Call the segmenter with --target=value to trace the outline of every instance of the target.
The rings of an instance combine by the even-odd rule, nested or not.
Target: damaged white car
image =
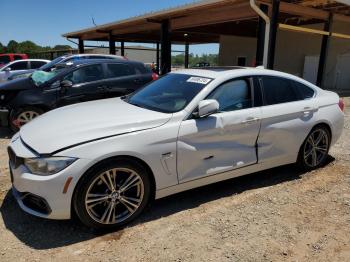
[[[323,90],[295,76],[270,70],[247,68],[211,68],[200,70],[182,70],[167,74],[129,96],[76,104],[51,111],[26,124],[13,138],[9,146],[10,167],[14,193],[21,208],[36,216],[55,219],[70,219],[73,212],[89,227],[100,228],[112,228],[126,224],[139,215],[150,201],[193,188],[258,171],[296,162],[305,169],[313,169],[321,166],[325,163],[330,146],[340,137],[344,124],[343,105],[337,94]]]

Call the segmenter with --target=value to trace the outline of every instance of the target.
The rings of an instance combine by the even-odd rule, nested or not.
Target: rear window
[[[303,84],[296,81],[291,80],[293,86],[298,94],[302,100],[308,99],[313,97],[315,92],[314,91],[313,89]]]
[[[23,57],[19,55],[14,55],[14,60],[19,60],[23,59]]]
[[[117,64],[107,64],[107,74],[109,78],[113,78],[126,76],[135,74],[135,70],[131,67],[129,65],[123,64],[119,64],[115,63]]]
[[[10,57],[6,55],[7,56],[0,56],[0,64],[6,64],[10,62]]]
[[[41,61],[31,61],[30,64],[31,65],[30,68],[33,69],[37,69],[46,64],[45,62]]]

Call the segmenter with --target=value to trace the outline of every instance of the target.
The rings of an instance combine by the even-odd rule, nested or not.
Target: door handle
[[[102,85],[103,86],[99,86],[98,85],[97,90],[102,91],[106,91],[108,88],[108,86]]]
[[[136,79],[135,78],[134,83],[139,84],[143,83],[142,82],[142,80],[140,79]]]
[[[303,112],[304,115],[308,115],[312,113],[315,109],[312,107],[306,106],[308,107],[304,107]]]
[[[249,117],[247,118],[245,119],[247,120],[244,120],[240,123],[244,124],[248,124],[256,122],[260,120],[259,118],[253,117]]]

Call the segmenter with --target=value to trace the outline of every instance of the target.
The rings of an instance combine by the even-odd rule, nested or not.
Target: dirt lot
[[[346,98],[347,110],[345,129],[341,140],[332,148],[329,163],[326,167],[309,173],[299,173],[293,165],[274,169],[235,179],[172,196],[155,202],[152,208],[130,226],[120,231],[102,235],[97,234],[72,221],[49,221],[33,217],[22,212],[17,205],[9,191],[10,181],[7,166],[6,146],[9,141],[4,130],[0,130],[0,242],[0,261],[79,260],[104,261],[350,261],[350,99]]]

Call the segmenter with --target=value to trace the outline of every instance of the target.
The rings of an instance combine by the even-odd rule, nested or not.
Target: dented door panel
[[[256,142],[260,127],[260,108],[251,108],[229,112],[218,113],[205,118],[187,120],[182,122],[180,127],[177,147],[178,157],[178,174],[180,183],[202,177],[219,173],[257,163],[256,146]],[[246,121],[253,118],[256,119],[253,121]]]

